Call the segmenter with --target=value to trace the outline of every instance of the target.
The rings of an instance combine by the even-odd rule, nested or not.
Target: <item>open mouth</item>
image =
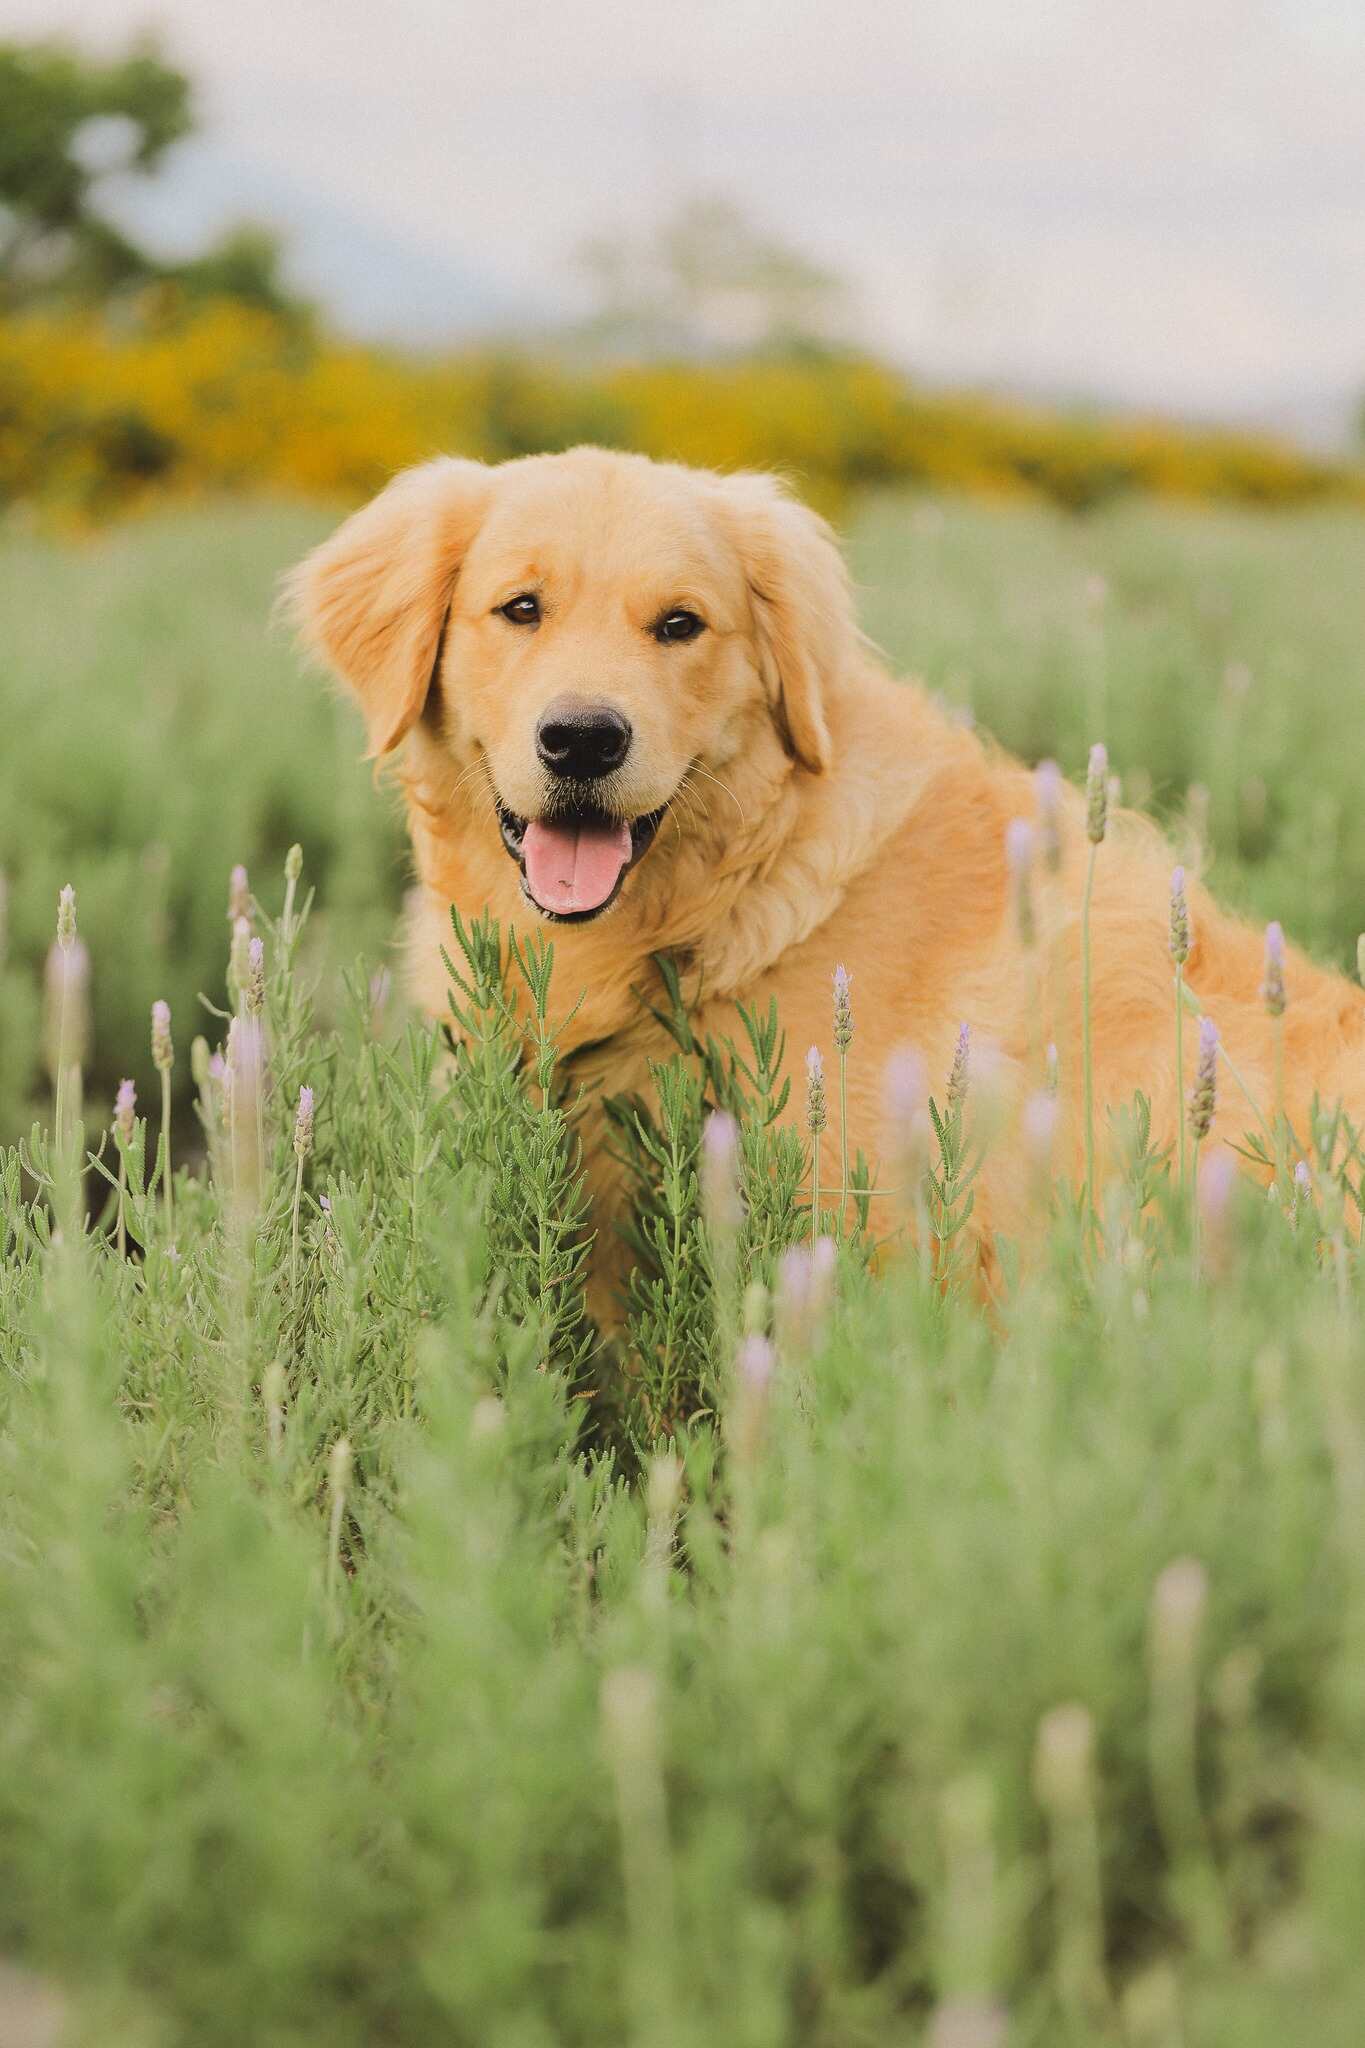
[[[653,843],[666,806],[628,821],[582,805],[557,817],[529,820],[519,816],[499,801],[497,807],[503,845],[520,867],[525,894],[545,916],[561,922],[586,922],[604,912],[616,899],[626,875]]]

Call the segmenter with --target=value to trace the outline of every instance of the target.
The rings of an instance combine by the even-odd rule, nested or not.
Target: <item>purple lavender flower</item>
[[[119,1084],[115,1100],[113,1127],[119,1139],[125,1146],[131,1144],[135,1132],[136,1094],[134,1082],[130,1079],[124,1079]]]
[[[171,1011],[165,1000],[157,1000],[151,1007],[151,1054],[154,1066],[161,1072],[167,1071],[173,1066],[174,1052],[171,1031]]]
[[[1186,894],[1184,866],[1177,866],[1173,871],[1171,885],[1169,940],[1171,956],[1177,967],[1182,967],[1188,958],[1191,945],[1191,931]]]
[[[1237,1177],[1236,1163],[1226,1151],[1216,1151],[1200,1172],[1197,1193],[1201,1218],[1204,1224],[1214,1231],[1221,1226],[1225,1218]]]
[[[1198,1064],[1189,1102],[1189,1126],[1194,1141],[1197,1145],[1207,1137],[1215,1116],[1217,1096],[1217,1060],[1219,1041],[1217,1026],[1209,1016],[1203,1016],[1200,1021]]]
[[[853,1023],[850,997],[851,977],[842,962],[836,966],[833,977],[834,1037],[835,1046],[840,1053],[846,1053],[853,1036]]]
[[[236,864],[230,872],[227,917],[229,924],[234,927],[241,920],[249,921],[251,913],[251,895],[247,868],[243,864]]]
[[[1055,1092],[1039,1091],[1030,1095],[1024,1105],[1022,1122],[1026,1147],[1033,1162],[1039,1169],[1046,1170],[1050,1164],[1059,1116],[1059,1105]]]
[[[1018,935],[1022,945],[1028,947],[1033,944],[1036,931],[1032,894],[1032,868],[1035,844],[1035,830],[1025,818],[1014,818],[1007,825],[1005,839],[1006,860],[1010,876]]]
[[[964,1103],[970,1079],[970,1025],[964,1021],[960,1026],[954,1058],[947,1086],[947,1106],[950,1114]]]
[[[772,1345],[767,1337],[757,1332],[744,1338],[737,1356],[738,1372],[743,1383],[752,1393],[761,1393],[765,1391],[772,1377],[775,1364],[775,1356]]]
[[[811,1045],[806,1057],[806,1117],[807,1129],[812,1136],[817,1136],[825,1130],[827,1123],[827,1109],[822,1057],[817,1046]]]
[[[1107,750],[1103,743],[1096,743],[1090,750],[1086,789],[1087,803],[1087,835],[1092,844],[1099,845],[1106,835],[1109,788],[1109,775]]]
[[[902,1047],[893,1052],[887,1062],[884,1073],[884,1099],[888,1117],[899,1127],[906,1128],[923,1109],[926,1093],[926,1073],[923,1060],[914,1048]]]
[[[247,970],[243,993],[244,1006],[249,1016],[259,1018],[263,1012],[265,999],[265,956],[264,941],[259,937],[251,937],[247,949]]]
[[[1285,981],[1285,942],[1281,924],[1274,920],[1266,926],[1265,939],[1264,972],[1261,993],[1267,1013],[1274,1018],[1282,1017],[1288,1003]]]
[[[738,1185],[738,1158],[739,1130],[734,1118],[725,1112],[719,1110],[707,1117],[702,1133],[701,1174],[703,1210],[712,1232],[729,1235],[739,1228],[743,1214]]]
[[[295,1153],[300,1162],[306,1159],[312,1151],[314,1128],[314,1095],[312,1087],[305,1084],[301,1086],[296,1114],[293,1143]]]
[[[1038,763],[1034,776],[1037,804],[1038,827],[1043,863],[1047,871],[1054,874],[1060,871],[1063,859],[1061,831],[1061,815],[1063,780],[1059,766],[1054,760],[1049,759]]]

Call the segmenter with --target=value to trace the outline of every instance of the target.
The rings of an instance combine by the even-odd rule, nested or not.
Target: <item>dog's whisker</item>
[[[694,822],[699,811],[709,826],[711,821],[709,808],[690,782],[690,769],[680,783],[676,794],[687,806],[689,818]]]
[[[743,807],[733,789],[720,778],[707,769],[699,762],[694,762],[690,771],[704,776],[730,798],[739,813],[742,826],[747,830],[747,817]]]

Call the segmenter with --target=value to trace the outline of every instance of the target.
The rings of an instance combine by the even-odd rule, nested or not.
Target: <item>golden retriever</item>
[[[446,1015],[448,909],[554,923],[556,1010],[577,1077],[611,1091],[647,1087],[647,1062],[665,1048],[638,995],[660,950],[679,960],[701,1032],[733,1033],[736,1002],[777,1000],[797,1071],[788,1115],[800,1115],[805,1048],[831,1046],[831,969],[850,972],[856,1026],[847,1080],[850,1146],[887,1158],[883,1076],[893,1050],[914,1048],[940,1101],[962,1022],[992,1047],[993,1091],[1005,1119],[981,1178],[972,1227],[984,1261],[996,1232],[1027,1236],[1038,1184],[1016,1109],[1055,1076],[1054,1169],[1080,1187],[1084,1174],[1080,906],[1091,845],[1082,795],[1048,786],[958,723],[915,685],[892,679],[858,636],[842,557],[828,526],[765,475],[724,476],[588,447],[496,465],[442,458],[400,476],[297,568],[290,593],[309,642],[359,698],[375,758],[399,748],[420,893],[409,933],[411,992],[431,1016]],[[1103,1168],[1106,1113],[1145,1093],[1158,1145],[1178,1133],[1168,849],[1151,824],[1118,812],[1097,852],[1091,915],[1094,1121]],[[1192,884],[1187,977],[1268,1126],[1279,1100],[1300,1134],[1315,1090],[1361,1120],[1362,992],[1291,951],[1280,1057],[1262,989],[1263,939]],[[1204,1158],[1256,1125],[1256,1114],[1225,1074]],[[584,1137],[590,1173],[605,1200],[612,1171],[591,1093]],[[1195,1077],[1199,1019],[1185,1021],[1185,1089]],[[832,1087],[825,1158],[839,1158],[839,1103]],[[1043,828],[1031,869],[1019,836],[1018,819]]]

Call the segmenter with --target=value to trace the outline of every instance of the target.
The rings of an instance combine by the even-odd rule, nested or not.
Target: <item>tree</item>
[[[0,43],[0,312],[54,297],[100,305],[133,288],[155,282],[171,285],[189,299],[226,295],[289,317],[301,310],[280,279],[278,242],[269,230],[247,224],[231,229],[204,254],[183,262],[165,262],[140,247],[100,209],[101,190],[112,178],[156,174],[171,146],[192,131],[194,114],[190,81],[145,41],[111,62],[95,60],[60,44]]]
[[[656,354],[785,353],[837,346],[844,340],[849,311],[845,287],[837,277],[756,224],[728,197],[701,195],[687,202],[645,239],[599,236],[582,247],[578,261],[595,303],[586,334],[599,344]]]
[[[170,145],[190,131],[192,117],[189,81],[146,44],[109,63],[94,62],[58,45],[0,44],[0,301],[8,305],[54,291],[98,299],[155,269],[150,260],[98,211],[95,199],[99,183],[113,172],[152,173]]]

